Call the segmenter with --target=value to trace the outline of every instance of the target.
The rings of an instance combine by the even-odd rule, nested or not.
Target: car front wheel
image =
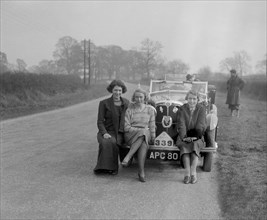
[[[205,172],[209,172],[211,171],[213,158],[213,154],[212,152],[208,152],[204,154],[203,159],[203,169]]]

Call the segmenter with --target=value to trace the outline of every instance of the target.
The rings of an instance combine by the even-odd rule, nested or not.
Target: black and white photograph
[[[0,220],[115,220],[119,219],[192,220],[206,219],[219,220],[263,220],[267,218],[267,65],[267,0],[165,0],[0,0],[0,168]]]

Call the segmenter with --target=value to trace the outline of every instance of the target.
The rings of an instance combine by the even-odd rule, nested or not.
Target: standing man
[[[234,110],[236,110],[236,116],[239,117],[240,96],[240,92],[243,88],[245,83],[244,82],[237,74],[235,69],[231,69],[233,70],[230,70],[231,76],[229,80],[228,78],[227,85],[227,96],[226,105],[227,103],[231,112],[231,116],[234,116]]]

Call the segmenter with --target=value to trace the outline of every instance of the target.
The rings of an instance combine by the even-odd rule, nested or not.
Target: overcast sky
[[[142,39],[148,38],[154,41],[159,41],[163,46],[162,55],[168,61],[179,59],[186,63],[190,66],[190,72],[195,72],[203,66],[210,66],[212,71],[218,71],[220,61],[228,57],[233,57],[234,52],[244,50],[251,56],[252,60],[250,64],[254,66],[258,61],[265,59],[266,49],[266,0],[258,1],[162,1],[52,1],[45,0],[41,1],[19,1],[1,0],[1,51],[6,53],[9,63],[16,63],[17,58],[23,59],[29,66],[36,65],[43,59],[53,59],[52,55],[58,40],[64,36],[70,36],[77,40],[90,39],[98,46],[111,45],[117,45],[126,50],[140,47]]]

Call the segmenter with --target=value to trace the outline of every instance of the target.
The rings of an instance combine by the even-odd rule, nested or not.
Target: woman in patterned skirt
[[[149,142],[154,142],[155,136],[155,112],[153,107],[149,105],[145,104],[148,99],[147,93],[141,89],[137,89],[133,94],[132,99],[133,103],[131,103],[126,111],[125,116],[124,136],[126,143],[130,146],[130,150],[122,162],[122,166],[126,167],[129,163],[134,154],[138,151],[138,161],[139,171],[138,173],[139,181],[145,182],[145,173],[144,168],[146,157],[147,151],[149,146]]]

